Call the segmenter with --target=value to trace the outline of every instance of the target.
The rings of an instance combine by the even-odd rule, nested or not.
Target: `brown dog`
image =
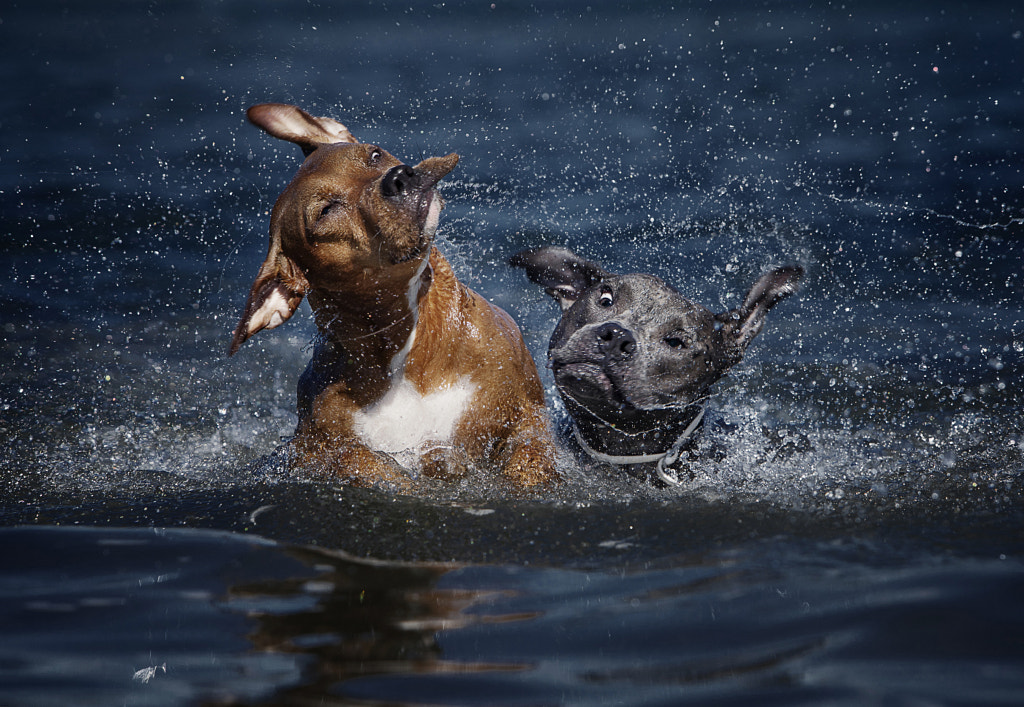
[[[294,314],[304,296],[309,298],[319,332],[311,360],[298,385],[298,424],[292,444],[298,463],[366,484],[382,481],[406,488],[417,471],[430,476],[457,476],[481,464],[497,465],[515,486],[526,487],[553,479],[555,450],[537,370],[513,319],[458,281],[448,263],[432,244],[443,202],[433,187],[457,164],[458,155],[428,158],[411,168],[375,145],[359,143],[342,124],[328,118],[314,118],[293,105],[263,104],[248,109],[249,120],[272,136],[298,144],[307,158],[277,201],[271,216],[269,253],[256,278],[231,345],[231,355],[257,330],[276,327]]]

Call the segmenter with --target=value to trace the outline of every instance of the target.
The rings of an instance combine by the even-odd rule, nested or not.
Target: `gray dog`
[[[796,291],[804,270],[796,265],[772,270],[759,278],[738,308],[717,314],[685,298],[659,278],[648,274],[615,275],[561,247],[543,247],[520,252],[508,259],[511,265],[524,268],[530,280],[541,285],[562,307],[563,315],[550,340],[548,355],[555,382],[572,420],[573,435],[585,453],[595,459],[645,473],[652,468],[665,483],[679,483],[670,471],[701,426],[710,386],[741,360],[748,345],[761,330],[768,310]]]

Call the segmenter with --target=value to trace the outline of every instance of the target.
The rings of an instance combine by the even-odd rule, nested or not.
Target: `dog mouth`
[[[628,415],[655,412],[683,408],[706,396],[694,390],[666,389],[655,381],[645,381],[642,374],[622,367],[607,366],[607,362],[584,358],[567,359],[555,356],[549,361],[555,384],[561,394],[592,410],[615,415]]]
[[[552,362],[551,366],[556,386],[562,394],[567,395],[582,404],[609,407],[618,410],[637,407],[632,403],[616,381],[600,363],[585,361]]]
[[[390,262],[397,265],[422,257],[431,245],[438,226],[440,213],[444,202],[432,187],[416,189],[415,199],[413,194],[406,193],[407,202],[401,207],[406,213],[410,227],[401,229],[400,233],[404,232],[405,237],[397,237],[398,233],[390,239],[380,234],[385,243],[389,240]]]
[[[458,155],[453,153],[445,157],[439,158],[429,158],[416,165],[413,169],[419,180],[420,197],[416,209],[416,218],[420,226],[421,238],[429,239],[433,237],[438,227],[440,213],[444,205],[444,200],[436,190],[436,185],[454,168],[458,161]]]
[[[443,206],[443,199],[432,189],[423,194],[416,207],[414,218],[419,227],[416,242],[410,246],[398,252],[394,253],[391,259],[393,264],[401,264],[418,258],[424,255],[431,245],[438,226],[440,213]]]
[[[443,199],[440,196],[434,189],[429,189],[424,195],[417,210],[417,218],[421,226],[421,239],[432,239],[436,232],[439,222],[440,213],[444,205]]]
[[[402,165],[393,169],[384,179],[382,187],[386,197],[397,199],[399,203],[404,202],[400,208],[406,211],[414,225],[414,242],[394,252],[391,259],[394,264],[402,263],[421,257],[429,248],[438,229],[440,214],[445,202],[435,188],[442,178],[448,174],[458,162],[459,156],[453,153],[445,157],[427,159],[412,168]],[[401,180],[391,178],[391,173],[400,173]]]

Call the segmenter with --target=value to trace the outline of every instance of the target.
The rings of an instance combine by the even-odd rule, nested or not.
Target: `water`
[[[240,3],[64,6],[37,1],[0,10],[2,69],[0,352],[0,595],[0,704],[878,704],[1018,704],[1024,697],[1022,382],[1024,378],[1022,146],[1024,21],[1015,7],[944,3],[896,9],[882,3],[800,9],[773,3],[515,6],[499,3],[327,7]],[[562,458],[565,483],[548,495],[507,498],[487,486],[438,487],[419,500],[290,479],[273,453],[294,425],[294,388],[312,332],[308,309],[225,359],[230,334],[265,249],[269,206],[298,163],[298,151],[245,124],[244,108],[273,99],[342,119],[356,135],[411,161],[456,150],[463,158],[443,190],[442,247],[466,282],[515,315],[541,363],[557,308],[503,259],[523,246],[564,244],[618,271],[652,271],[716,311],[731,307],[764,268],[797,261],[809,271],[804,289],[775,309],[744,362],[716,387],[710,438],[725,454],[696,463],[682,489],[655,489]]]

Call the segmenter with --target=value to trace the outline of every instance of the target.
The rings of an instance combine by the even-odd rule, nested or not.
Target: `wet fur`
[[[558,302],[563,314],[549,342],[548,361],[557,387],[577,429],[593,449],[615,455],[635,455],[667,450],[709,395],[711,386],[739,361],[764,324],[765,316],[774,305],[795,292],[804,272],[798,265],[768,271],[750,288],[739,307],[717,314],[686,298],[658,277],[647,274],[616,275],[562,247],[544,247],[520,252],[509,259]]]
[[[255,279],[231,344],[231,355],[253,334],[287,322],[305,297],[313,310],[318,332],[314,353],[298,385],[298,425],[290,447],[297,466],[312,473],[409,490],[417,475],[455,477],[494,467],[517,489],[553,480],[555,447],[547,419],[541,383],[517,326],[508,315],[460,283],[432,241],[443,202],[434,187],[458,162],[457,154],[424,159],[415,166],[406,165],[379,147],[358,142],[344,126],[330,118],[316,118],[292,105],[264,104],[249,109],[249,120],[272,136],[298,144],[306,158],[276,202],[271,215],[269,252]],[[394,425],[414,425],[405,435],[388,433]],[[402,418],[414,410],[429,420]]]

